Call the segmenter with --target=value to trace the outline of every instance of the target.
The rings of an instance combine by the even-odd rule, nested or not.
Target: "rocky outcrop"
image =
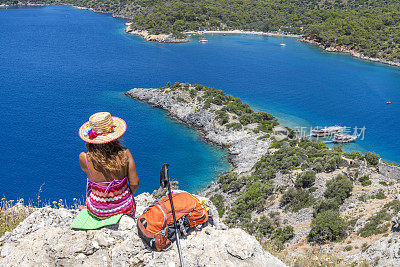
[[[400,167],[386,164],[387,163],[380,162],[378,165],[379,173],[380,173],[385,176],[390,178],[400,180]]]
[[[182,43],[189,42],[189,38],[181,38],[183,39],[176,38],[171,34],[159,34],[153,35],[148,33],[148,31],[144,30],[137,30],[133,29],[130,27],[130,23],[126,23],[127,27],[125,28],[125,32],[129,34],[138,35],[140,36],[147,41],[153,41],[163,43]]]
[[[11,232],[7,232],[0,240],[0,266],[142,266],[179,266],[179,256],[175,245],[167,251],[159,252],[153,251],[144,244],[138,235],[135,219],[124,215],[118,224],[97,230],[82,231],[72,230],[69,226],[78,212],[77,210],[63,209],[53,209],[48,207],[38,209]],[[263,249],[256,239],[240,229],[227,229],[214,212],[213,218],[214,224],[209,224],[202,229],[191,233],[181,240],[185,266],[285,266],[281,261],[271,255]],[[141,214],[145,208],[155,200],[147,192],[136,197],[137,205],[137,214]],[[216,210],[212,207],[212,211]]]
[[[190,126],[199,129],[203,134],[205,139],[210,142],[219,146],[226,147],[230,156],[230,161],[233,166],[233,171],[240,173],[245,173],[249,172],[256,162],[267,152],[271,142],[269,139],[260,140],[259,137],[263,136],[263,132],[257,133],[254,132],[255,125],[248,124],[240,130],[232,130],[220,125],[216,120],[216,115],[212,112],[213,108],[207,109],[203,108],[204,102],[195,98],[191,99],[187,91],[173,91],[154,89],[135,88],[125,93],[128,96],[148,103],[161,108],[169,112],[169,115]]]
[[[359,253],[352,258],[361,261],[367,261],[375,264],[375,266],[399,266],[400,262],[400,233],[399,231],[400,213],[392,219],[392,227],[391,232],[387,235],[385,235],[375,242],[370,245],[366,250]]]

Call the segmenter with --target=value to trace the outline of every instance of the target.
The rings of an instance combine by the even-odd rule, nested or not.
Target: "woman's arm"
[[[85,152],[81,152],[79,155],[79,161],[81,169],[82,169],[86,174],[88,170],[87,168],[85,156]]]
[[[127,149],[126,151],[126,155],[128,159],[128,169],[127,176],[132,194],[136,192],[136,191],[139,186],[139,180],[136,169],[135,163],[130,151]]]

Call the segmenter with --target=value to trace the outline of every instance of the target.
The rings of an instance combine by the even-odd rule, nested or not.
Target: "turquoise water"
[[[10,199],[22,197],[35,199],[42,183],[41,198],[52,200],[62,198],[69,200],[84,195],[85,177],[78,166],[77,155],[85,148],[77,133],[77,129],[92,113],[106,110],[125,119],[129,128],[124,137],[124,142],[133,152],[141,182],[139,192],[151,191],[158,188],[159,170],[163,162],[171,163],[171,175],[179,180],[181,188],[191,191],[197,190],[209,183],[217,174],[229,168],[224,152],[202,142],[196,132],[169,119],[164,112],[123,96],[123,92],[135,87],[161,87],[168,81],[199,83],[215,87],[242,99],[258,109],[268,111],[278,116],[281,122],[293,127],[338,124],[351,127],[366,127],[365,138],[354,144],[346,145],[344,149],[374,150],[386,159],[400,161],[400,142],[397,135],[400,130],[398,117],[400,113],[400,69],[357,60],[346,55],[326,53],[312,46],[300,43],[293,39],[237,35],[208,35],[209,43],[202,44],[196,40],[183,44],[168,44],[146,43],[140,37],[128,35],[123,32],[125,20],[115,19],[110,16],[64,6],[53,6],[41,8],[0,10],[0,76],[1,138],[4,142],[0,147],[0,180],[3,184],[0,193]],[[287,43],[285,47],[279,46],[283,42]],[[393,104],[385,105],[389,99]]]

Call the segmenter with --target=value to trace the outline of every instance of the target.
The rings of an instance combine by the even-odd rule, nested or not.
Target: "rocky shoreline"
[[[191,99],[188,91],[180,90],[173,91],[156,89],[134,88],[124,94],[130,97],[150,104],[168,111],[168,115],[187,125],[200,131],[204,139],[212,144],[225,148],[229,155],[229,161],[232,166],[232,171],[241,174],[248,174],[251,170],[254,164],[267,152],[271,142],[269,139],[260,139],[265,133],[256,133],[252,130],[256,129],[257,125],[253,124],[247,125],[240,130],[227,129],[227,127],[221,125],[217,122],[215,113],[209,110],[217,107],[211,105],[211,109],[203,109],[204,102],[197,99]]]
[[[400,67],[400,62],[389,61],[384,59],[378,58],[372,58],[364,55],[356,51],[347,48],[343,46],[333,46],[325,45],[317,41],[303,36],[299,40],[300,42],[307,43],[314,45],[322,49],[327,52],[331,52],[344,53],[351,55],[351,56],[362,60],[374,62],[388,65],[398,67]]]
[[[305,170],[297,168],[287,172],[276,172],[273,180],[275,189],[271,196],[267,198],[264,206],[258,210],[247,210],[254,225],[261,218],[267,216],[272,224],[278,225],[282,229],[291,226],[294,232],[277,256],[287,264],[292,265],[307,258],[310,253],[316,249],[322,254],[312,256],[315,263],[320,259],[326,259],[326,262],[337,261],[348,265],[358,262],[377,262],[391,265],[399,262],[395,251],[400,241],[398,226],[390,227],[400,221],[400,212],[394,217],[395,223],[390,222],[390,217],[398,212],[391,210],[382,223],[388,229],[379,233],[379,226],[370,226],[374,219],[388,205],[398,205],[400,168],[379,162],[376,166],[367,165],[366,160],[350,159],[341,155],[342,164],[332,171],[317,171],[312,189],[298,189],[297,182]],[[224,200],[223,207],[229,211],[220,216],[231,226],[229,212],[238,208],[237,200],[243,197],[250,190],[248,185],[240,184],[241,179],[247,178],[251,185],[251,179],[255,179],[255,163],[277,153],[281,150],[295,151],[290,142],[294,140],[283,141],[280,149],[275,148],[276,143],[270,141],[277,137],[277,126],[268,134],[257,132],[258,127],[257,123],[243,123],[239,129],[231,130],[229,126],[235,123],[229,105],[236,100],[230,99],[228,104],[216,105],[212,103],[207,106],[207,95],[218,101],[218,90],[207,88],[192,95],[195,86],[187,84],[177,84],[156,89],[136,88],[124,93],[128,96],[166,110],[171,117],[201,132],[206,141],[224,148],[228,152],[232,166],[231,172],[221,176],[221,181],[215,182],[198,194],[212,198],[218,195]],[[342,240],[334,242],[313,243],[308,237],[316,219],[316,208],[318,204],[328,200],[326,194],[328,184],[339,176],[347,177],[352,184],[351,194],[337,207],[336,213],[346,222],[346,233]],[[308,192],[309,196],[303,195],[304,199],[312,199],[314,204],[295,210],[281,202],[291,187],[298,192]],[[218,111],[229,111],[229,120],[221,125]],[[240,174],[234,180],[226,184],[222,178],[233,172]],[[360,235],[361,231],[366,231],[371,228],[366,236]],[[237,191],[229,191],[239,182]],[[368,185],[361,182],[363,177],[368,179]],[[333,150],[320,150],[320,153],[327,153]],[[288,154],[281,162],[291,158]],[[391,250],[385,253],[386,246]],[[271,242],[271,236],[265,242]],[[312,151],[309,146],[305,151]]]
[[[326,45],[303,35],[295,34],[284,34],[277,32],[248,31],[242,30],[215,31],[213,30],[203,30],[199,32],[207,34],[239,34],[260,35],[278,37],[297,38],[300,42],[312,44],[328,52],[347,53],[354,57],[359,59],[388,65],[398,67],[400,67],[400,62],[391,61],[380,58],[372,58],[364,55],[356,51],[347,48],[343,46],[332,46]],[[190,41],[189,37],[181,38],[176,38],[171,34],[158,34],[154,35],[150,34],[145,30],[139,30],[131,28],[131,23],[128,21],[125,25],[127,26],[124,31],[128,34],[139,35],[147,41],[153,41],[161,43],[185,43]],[[76,6],[66,3],[58,3],[62,5],[68,5],[78,9],[84,9],[99,13],[111,14],[114,17],[124,19],[133,19],[133,17],[126,14],[115,14],[115,13],[98,10],[92,8]],[[42,6],[46,6],[49,4],[36,4],[27,2],[23,4],[21,3],[15,6],[27,7]],[[197,31],[184,31],[185,35],[193,34],[197,33]],[[12,6],[1,4],[0,8],[8,8]]]
[[[131,23],[126,23],[125,25],[127,26],[124,31],[128,34],[136,35],[140,36],[147,41],[153,41],[161,43],[182,43],[189,42],[189,38],[184,38],[182,39],[176,38],[171,34],[161,34],[153,35],[148,33],[148,31],[144,30],[136,30],[131,28]]]

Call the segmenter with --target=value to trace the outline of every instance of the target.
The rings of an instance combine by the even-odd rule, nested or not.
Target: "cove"
[[[365,139],[345,146],[346,150],[374,150],[387,160],[400,161],[400,140],[396,137],[400,129],[398,117],[400,113],[400,69],[354,59],[347,55],[326,53],[310,45],[300,43],[293,39],[243,35],[207,35],[208,43],[203,44],[194,39],[186,44],[167,44],[147,43],[139,37],[123,33],[125,20],[113,18],[109,15],[95,13],[66,6],[51,6],[40,8],[18,9],[0,9],[0,41],[3,48],[0,52],[1,135],[3,142],[0,151],[0,180],[3,185],[0,194],[10,199],[35,199],[42,184],[41,199],[51,200],[79,198],[84,194],[86,179],[79,167],[77,156],[85,148],[77,133],[78,128],[94,112],[106,110],[127,120],[128,128],[123,141],[133,152],[141,182],[138,193],[157,190],[161,163],[171,163],[171,175],[179,181],[182,189],[196,191],[211,182],[217,174],[230,168],[223,151],[201,141],[198,133],[168,118],[165,112],[125,97],[122,93],[134,87],[162,87],[167,81],[196,83],[215,87],[242,99],[256,109],[269,112],[277,116],[281,122],[292,127],[338,124],[351,127],[366,127]],[[393,101],[391,105],[386,104],[387,100]],[[287,43],[285,47],[279,46],[283,42]]]

